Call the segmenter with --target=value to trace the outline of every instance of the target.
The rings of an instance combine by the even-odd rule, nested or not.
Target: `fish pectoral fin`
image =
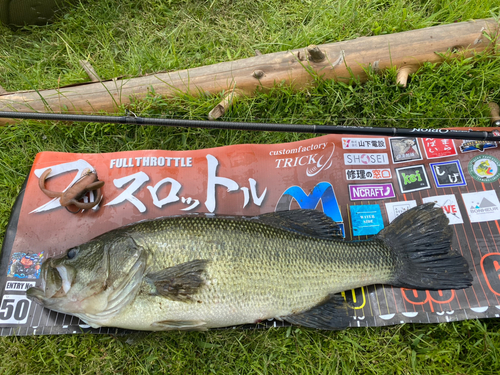
[[[331,296],[324,302],[310,309],[300,313],[283,317],[282,319],[292,324],[311,328],[327,330],[339,330],[347,328],[352,319],[351,314],[352,310],[348,309],[347,304],[342,295],[336,294]]]
[[[160,321],[152,323],[151,326],[158,330],[207,330],[205,321],[185,321],[181,320],[177,321],[175,320],[166,320],[164,321]]]
[[[150,294],[159,295],[175,301],[188,302],[194,301],[191,296],[197,292],[205,283],[203,275],[209,260],[202,260],[198,259],[176,265],[155,273],[149,274],[145,278],[147,282],[154,285],[155,292]]]

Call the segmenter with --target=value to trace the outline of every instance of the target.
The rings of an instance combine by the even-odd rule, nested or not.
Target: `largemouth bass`
[[[346,327],[350,318],[339,292],[373,284],[381,284],[420,289],[458,289],[470,287],[472,279],[466,259],[450,251],[452,231],[442,210],[431,203],[416,207],[402,214],[377,235],[366,241],[345,241],[339,238],[339,226],[323,213],[313,210],[296,210],[266,214],[255,217],[189,215],[144,221],[108,232],[82,245],[69,249],[64,256],[45,260],[41,269],[42,288],[29,288],[27,295],[49,309],[75,315],[94,328],[103,326],[141,330],[204,329],[253,323],[272,318],[281,319],[297,325],[322,329],[336,329]]]

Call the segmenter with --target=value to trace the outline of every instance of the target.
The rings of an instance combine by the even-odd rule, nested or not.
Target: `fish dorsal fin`
[[[204,260],[196,259],[167,268],[158,272],[147,274],[144,281],[154,285],[155,292],[150,294],[162,296],[175,301],[188,302],[194,301],[191,296],[198,291],[205,281],[202,275],[204,273],[208,260]]]
[[[351,310],[347,308],[347,304],[341,294],[336,294],[329,297],[325,302],[314,307],[306,311],[296,314],[284,317],[282,319],[292,324],[311,328],[327,330],[339,330],[347,328],[352,319],[351,314]]]
[[[328,216],[322,212],[309,209],[297,209],[299,210],[281,211],[269,213],[258,216],[258,220],[265,224],[292,232],[325,239],[332,239],[332,237],[343,238],[342,230],[341,226],[334,221]]]

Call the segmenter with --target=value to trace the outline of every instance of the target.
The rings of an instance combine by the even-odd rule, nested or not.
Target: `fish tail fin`
[[[393,279],[390,284],[397,287],[434,290],[443,289],[462,289],[470,286],[473,279],[467,261],[460,255],[451,251],[452,231],[448,219],[440,207],[434,207],[434,203],[428,203],[413,208],[397,217],[390,225],[382,230],[374,239],[380,240],[394,252],[397,268]]]

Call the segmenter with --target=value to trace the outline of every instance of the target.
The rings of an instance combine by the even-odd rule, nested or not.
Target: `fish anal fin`
[[[188,302],[194,301],[191,296],[197,292],[205,283],[203,276],[208,260],[203,260],[197,259],[170,267],[155,273],[148,274],[145,278],[146,281],[153,285],[155,290],[154,295],[159,295],[175,301]]]
[[[347,304],[341,294],[336,294],[331,296],[330,296],[322,303],[310,309],[300,313],[283,317],[282,319],[292,324],[310,328],[329,330],[340,330],[348,327],[352,319],[352,310],[348,308]]]
[[[342,227],[323,212],[310,209],[296,209],[298,210],[281,211],[263,214],[258,217],[258,220],[268,225],[278,228],[305,235],[327,239],[332,239],[332,237],[343,238]]]
[[[177,320],[163,320],[165,321],[160,321],[152,323],[151,326],[156,330],[199,330],[197,331],[203,330],[207,330],[206,323],[205,321],[199,321]]]

